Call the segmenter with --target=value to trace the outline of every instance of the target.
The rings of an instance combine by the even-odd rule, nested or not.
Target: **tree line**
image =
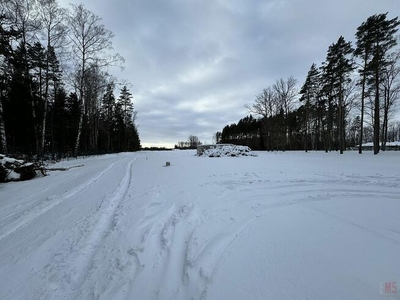
[[[197,149],[197,146],[202,145],[202,143],[198,137],[194,135],[190,135],[186,141],[181,141],[176,144],[175,144],[174,148],[177,149],[183,150],[192,149]]]
[[[355,36],[355,45],[340,36],[336,42],[329,46],[325,61],[318,67],[314,62],[311,66],[304,83],[298,90],[297,81],[292,77],[277,80],[273,85],[265,88],[252,103],[245,106],[252,115],[242,118],[238,123],[225,126],[222,131],[215,134],[214,138],[217,143],[241,143],[254,149],[267,150],[323,150],[327,151],[338,150],[341,154],[346,148],[358,146],[359,153],[362,153],[362,143],[373,141],[374,154],[384,151],[388,141],[400,140],[400,122],[392,120],[400,95],[400,49],[396,46],[398,42],[396,35],[400,22],[397,17],[389,20],[386,13],[371,16],[357,28]]]
[[[140,141],[135,121],[136,113],[133,106],[131,93],[126,84],[121,84],[107,72],[112,67],[122,67],[124,60],[119,54],[114,52],[112,46],[113,33],[102,24],[100,18],[81,5],[72,5],[67,9],[60,6],[56,0],[0,0],[0,153],[21,154],[28,154],[40,157],[46,155],[77,155],[83,153],[94,153],[139,150]],[[119,93],[117,98],[115,92]]]

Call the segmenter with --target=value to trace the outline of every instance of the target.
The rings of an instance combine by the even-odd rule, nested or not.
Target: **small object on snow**
[[[170,166],[170,162],[168,160],[165,165],[166,167],[169,166]]]

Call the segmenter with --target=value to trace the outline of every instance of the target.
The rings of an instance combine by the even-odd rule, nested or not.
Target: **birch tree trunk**
[[[79,149],[85,110],[85,91],[86,87],[85,82],[85,77],[88,73],[91,67],[101,68],[105,68],[114,64],[117,64],[123,61],[122,57],[117,54],[111,56],[108,51],[112,49],[112,41],[113,36],[112,32],[108,30],[100,23],[101,19],[88,10],[82,5],[73,5],[68,18],[70,29],[68,35],[72,45],[71,59],[76,67],[74,84],[79,93],[80,112],[78,126],[78,130],[74,150],[74,155],[77,156]]]
[[[0,100],[0,143],[2,154],[8,154],[6,135],[4,120],[3,115],[3,107],[1,99]]]

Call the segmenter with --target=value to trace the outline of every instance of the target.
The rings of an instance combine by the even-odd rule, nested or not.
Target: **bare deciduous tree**
[[[271,151],[271,146],[272,134],[271,130],[268,130],[269,125],[269,119],[279,113],[280,107],[276,92],[273,87],[269,87],[264,89],[262,93],[256,96],[256,98],[254,102],[245,106],[250,112],[261,117],[262,117],[262,126],[261,135],[264,143],[267,149]]]
[[[381,88],[383,97],[381,102],[383,119],[382,123],[381,140],[381,147],[383,151],[385,151],[387,139],[388,139],[388,126],[390,119],[392,113],[399,99],[400,95],[400,50],[388,55],[388,62],[383,72],[382,77]]]
[[[254,102],[245,106],[249,111],[250,112],[261,117],[266,118],[270,117],[277,113],[279,109],[278,108],[278,101],[276,93],[274,89],[270,87],[269,87],[265,89],[264,89],[262,93],[256,96],[256,98]]]
[[[85,9],[83,5],[72,5],[68,20],[70,26],[68,35],[71,42],[72,49],[71,54],[71,59],[74,69],[74,86],[77,92],[78,98],[80,105],[80,112],[77,136],[75,145],[74,154],[77,155],[79,148],[85,110],[85,78],[90,69],[95,67],[101,69],[111,65],[120,64],[123,60],[121,56],[117,54],[111,54],[113,33],[105,28],[101,23],[101,18],[95,15],[91,12]]]
[[[187,141],[190,148],[197,148],[198,145],[201,145],[201,142],[199,138],[198,137],[194,135],[190,135],[188,138],[188,141]]]
[[[47,45],[45,76],[45,85],[43,98],[44,106],[42,125],[40,151],[43,152],[45,144],[46,123],[48,107],[50,83],[52,81],[55,90],[55,77],[50,75],[50,66],[52,58],[51,54],[55,49],[60,48],[65,40],[66,32],[66,27],[64,23],[65,15],[65,11],[57,5],[56,0],[39,0],[37,3],[37,7],[38,15],[43,27],[44,35]]]
[[[272,86],[275,91],[279,105],[283,108],[285,120],[286,128],[286,144],[288,144],[291,149],[291,138],[289,133],[288,114],[292,111],[294,102],[298,93],[296,87],[297,81],[292,75],[285,80],[282,78],[276,81],[276,83]]]

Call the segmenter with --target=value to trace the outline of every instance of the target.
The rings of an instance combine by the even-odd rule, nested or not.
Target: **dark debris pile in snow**
[[[28,180],[36,177],[36,170],[41,168],[33,163],[29,163],[24,161],[8,157],[0,153],[0,182],[17,181],[24,180]]]
[[[225,157],[230,156],[234,157],[239,156],[257,156],[250,148],[246,146],[230,145],[221,145],[223,146],[216,145],[216,147],[214,148],[209,149],[205,150],[204,151],[200,156],[216,157]]]

